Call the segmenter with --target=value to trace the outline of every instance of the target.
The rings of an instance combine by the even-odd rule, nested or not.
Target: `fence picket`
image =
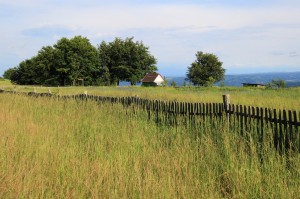
[[[283,110],[283,120],[284,132],[283,130],[284,136],[284,148],[287,149],[288,149],[289,138],[288,133],[288,129],[287,118],[287,114],[286,110]]]
[[[296,141],[295,144],[297,148],[298,146],[298,152],[300,152],[300,136],[298,131],[298,127],[297,112],[295,111],[293,111],[293,115],[295,126],[294,124],[295,133],[295,137]],[[298,145],[297,143],[298,140]]]

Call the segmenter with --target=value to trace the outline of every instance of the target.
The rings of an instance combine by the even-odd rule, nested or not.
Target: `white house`
[[[142,82],[142,86],[161,86],[163,84],[164,80],[164,78],[158,73],[155,72],[151,73],[147,73],[141,81]]]

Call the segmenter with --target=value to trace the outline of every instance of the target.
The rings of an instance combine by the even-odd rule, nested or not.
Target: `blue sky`
[[[43,46],[55,44],[57,40],[64,36],[70,38],[76,35],[81,35],[88,38],[95,47],[104,40],[108,42],[117,37],[133,37],[150,47],[150,51],[157,59],[159,72],[166,76],[184,76],[188,67],[195,59],[195,52],[200,51],[216,54],[222,62],[227,74],[300,71],[300,0],[294,0],[188,0],[184,1],[174,0],[159,1],[127,0],[120,1],[114,0],[109,1],[99,0],[0,0],[0,75],[7,69],[18,65],[18,63],[35,55]]]

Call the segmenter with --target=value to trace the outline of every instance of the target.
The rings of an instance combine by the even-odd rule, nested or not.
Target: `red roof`
[[[154,81],[158,76],[162,76],[160,74],[153,72],[155,73],[150,73],[146,74],[142,80],[140,81],[143,82],[154,82]]]

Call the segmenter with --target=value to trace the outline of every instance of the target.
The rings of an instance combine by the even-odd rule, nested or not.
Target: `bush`
[[[177,83],[174,81],[172,81],[171,84],[172,87],[176,87]]]
[[[266,85],[267,88],[285,88],[286,86],[286,82],[283,80],[281,79],[277,79],[279,80],[273,80]]]

